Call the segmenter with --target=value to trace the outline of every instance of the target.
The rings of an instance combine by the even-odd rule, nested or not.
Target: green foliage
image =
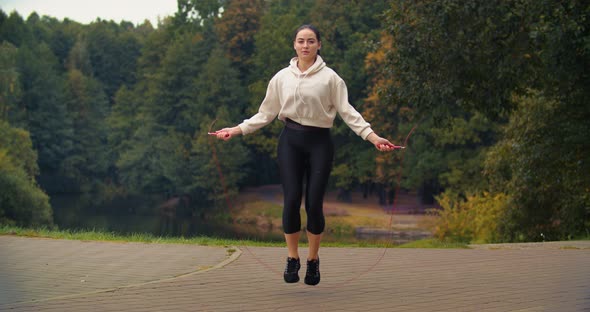
[[[145,104],[146,113],[150,114],[155,122],[164,127],[172,127],[178,131],[191,134],[196,128],[194,117],[197,112],[193,86],[194,80],[206,59],[210,48],[203,44],[191,34],[187,33],[178,37],[167,47],[158,47],[165,49],[166,53],[162,60],[161,66],[157,71],[154,77],[154,84],[150,96],[150,101]]]
[[[349,1],[336,4],[329,0],[315,1],[309,12],[309,20],[321,30],[323,43],[322,56],[326,61],[346,82],[349,92],[350,102],[356,105],[360,104],[367,91],[366,85],[369,75],[366,71],[365,64],[365,59],[372,46],[368,43],[377,40],[381,26],[381,21],[379,17],[387,7],[387,1],[364,0],[360,1]]]
[[[70,50],[69,50],[66,62],[66,68],[69,70],[75,70],[80,71],[83,75],[88,76],[92,76],[94,71],[90,59],[87,44],[85,40],[81,39],[82,40],[77,40]]]
[[[123,88],[117,93],[112,113],[108,119],[111,128],[109,140],[116,154],[120,182],[132,192],[140,193],[149,192],[193,195],[195,202],[207,203],[221,197],[222,192],[214,196],[217,186],[210,184],[209,172],[205,170],[211,159],[211,153],[203,148],[202,138],[211,139],[206,135],[211,119],[223,106],[223,120],[234,119],[245,107],[245,90],[238,79],[239,73],[230,66],[231,64],[219,49],[206,43],[211,39],[204,37],[212,34],[188,30],[174,34],[174,38],[165,38],[169,34],[165,29],[152,34],[145,45],[162,52],[156,53],[147,49],[139,60],[140,72],[144,73],[133,90]],[[238,175],[228,174],[228,187],[233,191],[243,176],[240,170],[230,166]],[[248,160],[244,151],[225,157],[224,162],[229,163],[235,160],[240,164]],[[195,157],[194,152],[203,153],[204,157]],[[161,63],[157,67],[149,60]],[[233,144],[229,149],[241,147]],[[207,177],[202,183],[201,177]]]
[[[336,187],[348,190],[352,188],[351,187],[353,183],[353,171],[345,164],[336,164],[332,170],[332,176],[335,177],[337,182],[335,184]]]
[[[147,52],[139,61],[140,71],[145,76],[137,82],[133,91],[122,87],[116,95],[116,100],[111,115],[108,119],[111,129],[109,140],[116,153],[116,166],[119,171],[119,180],[131,193],[141,193],[148,192],[175,194],[183,191],[186,187],[190,174],[186,169],[190,147],[190,139],[197,126],[197,122],[194,117],[197,113],[197,104],[194,95],[193,81],[206,57],[209,48],[199,44],[192,34],[184,33],[175,38],[165,38],[157,34],[152,34],[147,40],[146,44],[159,53]],[[158,34],[167,34],[164,30]],[[154,64],[148,61],[160,62]]]
[[[105,122],[109,105],[101,84],[93,78],[87,77],[80,71],[76,69],[69,69],[65,93],[65,99],[72,122],[73,133],[71,137],[73,144],[71,152],[63,161],[61,169],[64,175],[74,180],[83,192],[97,191],[97,186],[107,179],[108,171],[112,161],[109,149],[107,147],[107,128]]]
[[[203,67],[193,83],[193,89],[196,90],[196,111],[192,112],[191,116],[211,116],[215,115],[220,107],[227,109],[230,116],[239,116],[247,105],[246,89],[241,83],[239,79],[239,72],[232,68],[231,64],[228,58],[223,55],[222,50],[216,47],[211,53]]]
[[[29,134],[25,130],[13,128],[4,121],[0,121],[0,223],[7,224],[15,224],[21,226],[52,226],[52,213],[48,197],[36,184],[34,176],[37,171],[36,162],[37,155],[33,149]]]
[[[255,51],[255,42],[254,37],[260,26],[260,22],[265,4],[263,0],[234,0],[228,2],[224,8],[223,15],[215,22],[215,30],[220,42],[228,57],[236,67],[240,70],[242,78],[247,78],[248,72],[251,68],[252,56]]]
[[[460,194],[470,191],[488,191],[507,194],[513,200],[501,230],[506,240],[567,239],[588,232],[589,216],[587,167],[590,157],[587,152],[588,117],[589,77],[585,72],[590,64],[590,28],[588,22],[590,7],[583,1],[518,0],[510,1],[430,1],[410,2],[399,0],[394,2],[385,16],[386,32],[393,42],[384,61],[383,78],[392,82],[381,87],[380,98],[387,102],[376,107],[406,107],[413,115],[426,120],[427,124],[421,123],[419,136],[414,138],[412,148],[419,148],[407,184],[416,187],[420,178],[434,176],[433,183]],[[479,124],[468,121],[476,113],[494,121],[488,132],[479,128]],[[447,136],[431,126],[439,127],[441,118],[452,129]],[[478,175],[485,158],[488,183]],[[511,119],[501,135],[495,135],[497,126]],[[479,143],[470,132],[474,130],[481,135]],[[486,147],[494,144],[499,141],[486,156]],[[446,149],[437,151],[439,139]],[[426,151],[427,145],[436,150]]]
[[[22,227],[6,225],[0,225],[0,235],[13,235],[29,237],[34,237],[75,240],[90,241],[132,242],[150,243],[159,244],[186,244],[206,246],[221,246],[225,247],[232,246],[242,246],[246,245],[251,246],[284,247],[284,242],[261,241],[241,240],[235,240],[203,236],[195,237],[165,237],[144,233],[134,233],[123,235],[111,232],[93,231],[58,230],[45,227]],[[227,253],[232,252],[233,248],[229,248]]]
[[[175,16],[177,25],[191,25],[200,26],[206,23],[210,23],[214,18],[218,16],[222,8],[227,1],[228,0],[178,0],[178,10]]]
[[[23,129],[15,128],[12,127],[5,121],[0,120],[0,148],[3,148],[13,163],[17,165],[17,167],[22,168],[27,175],[32,180],[34,180],[35,176],[40,172],[37,163],[37,154],[33,147],[29,132]]]
[[[141,118],[139,117],[140,107],[140,101],[134,92],[125,86],[122,86],[115,95],[114,104],[106,120],[107,126],[109,127],[108,136],[109,148],[113,151],[115,160],[123,153],[132,145],[131,139],[133,136],[135,129],[138,129],[142,122]]]
[[[5,17],[1,19],[0,30],[0,42],[8,42],[18,47],[19,47],[24,43],[31,42],[33,39],[32,32],[23,19],[17,12],[11,12],[7,18],[4,11],[0,10],[0,15]]]
[[[58,71],[59,67],[57,60],[47,44],[42,43],[29,47],[19,47],[19,67],[21,74],[21,83],[23,90],[22,105],[26,113],[25,120],[16,120],[15,124],[24,127],[30,132],[35,148],[38,152],[40,172],[58,172],[61,168],[62,162],[71,152],[73,148],[72,135],[72,121],[68,115],[67,109],[64,99],[64,81]]]
[[[22,90],[20,85],[17,61],[18,50],[15,46],[8,42],[5,41],[0,43],[0,73],[3,73],[0,76],[0,120],[8,120],[10,115],[11,119],[17,118],[22,119],[16,116],[22,115],[22,111],[18,107],[22,94]]]
[[[406,162],[402,184],[406,189],[419,189],[425,203],[432,202],[432,196],[443,190],[460,195],[485,189],[486,182],[482,175],[483,163],[487,150],[492,143],[497,132],[498,125],[482,115],[477,113],[472,115],[467,114],[450,119],[446,124],[437,126],[432,118],[425,120],[419,124],[417,129],[410,139],[406,153]]]
[[[494,243],[504,240],[504,234],[501,230],[506,220],[506,216],[510,203],[510,197],[503,193],[493,194],[485,193],[477,195],[468,195],[464,200],[450,193],[444,193],[436,198],[443,209],[431,210],[438,217],[435,222],[434,229],[434,234],[436,238],[442,241],[446,241],[466,243]]]
[[[465,243],[452,242],[442,241],[435,239],[424,239],[411,242],[398,246],[398,248],[435,248],[439,249],[443,248],[448,249],[467,249],[468,247]]]
[[[250,161],[249,152],[239,138],[228,142],[219,141],[212,137],[205,134],[210,130],[209,127],[213,124],[213,120],[203,120],[200,130],[193,137],[191,154],[190,159],[190,171],[193,175],[192,182],[190,186],[193,193],[198,195],[198,200],[205,201],[210,201],[214,203],[216,207],[225,207],[233,205],[233,200],[238,192],[238,187],[249,172],[245,169],[245,165]],[[232,123],[226,108],[220,108],[215,123],[215,127],[223,127]]]
[[[84,36],[77,42],[84,42],[87,48],[88,57],[92,68],[92,76],[101,82],[104,86],[104,91],[110,101],[117,90],[123,85],[130,86],[135,82],[136,63],[140,53],[140,46],[138,38],[133,32],[123,31],[122,27],[113,22],[98,21],[89,25],[88,29],[84,32]]]
[[[587,121],[590,116],[590,110],[573,109],[562,101],[548,98],[540,92],[532,92],[527,96],[519,97],[515,100],[519,106],[504,129],[504,136],[486,157],[486,175],[490,179],[493,190],[512,194],[514,204],[509,211],[514,223],[507,225],[505,232],[512,233],[510,240],[570,239],[588,232],[590,217],[589,173],[590,146],[587,139],[590,128]]]
[[[162,137],[160,136],[153,136],[150,132],[150,128],[144,126],[138,129],[133,134],[132,140],[128,143],[129,145],[118,156],[116,163],[117,168],[119,172],[118,178],[120,183],[126,187],[131,193],[152,192],[161,192],[166,188],[157,185],[158,179],[158,173],[161,172],[160,167],[159,160],[154,153],[154,148]]]
[[[479,111],[492,118],[513,107],[510,97],[513,91],[522,89],[526,76],[530,75],[536,60],[531,57],[533,52],[527,27],[536,16],[528,12],[533,1],[512,1],[496,0],[483,2],[475,0],[423,1],[412,3],[401,0],[392,2],[392,7],[386,14],[387,31],[393,36],[394,47],[389,54],[390,65],[399,84],[392,85],[389,91],[396,98],[405,103],[410,103],[423,114],[445,116],[460,111]]]
[[[49,197],[32,182],[24,171],[20,168],[15,167],[8,158],[4,149],[0,149],[0,189],[3,189],[0,193],[0,223],[15,224],[22,226],[27,226],[52,225],[52,211],[49,202]]]

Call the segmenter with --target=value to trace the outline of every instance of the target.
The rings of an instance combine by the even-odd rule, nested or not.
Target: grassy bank
[[[235,240],[202,236],[185,238],[186,237],[169,237],[155,236],[147,233],[119,234],[111,232],[92,231],[53,230],[45,228],[35,229],[10,226],[0,226],[0,235],[11,235],[27,237],[77,240],[96,241],[125,242],[159,243],[168,244],[192,244],[206,246],[235,246],[239,245],[258,246],[282,246],[278,243],[248,240]]]
[[[285,247],[284,242],[270,242],[250,240],[237,240],[209,237],[192,237],[188,238],[178,237],[160,237],[149,234],[138,233],[127,235],[116,234],[111,232],[86,231],[53,230],[45,228],[35,229],[10,226],[0,226],[0,235],[11,235],[27,237],[97,241],[122,242],[160,243],[171,244],[190,244],[208,246],[245,246]],[[387,243],[368,243],[364,242],[352,243],[326,242],[321,245],[325,247],[356,247],[379,248],[467,248],[466,244],[458,244],[446,243],[431,239],[425,239],[401,245],[395,245]],[[304,242],[301,246],[305,246]]]

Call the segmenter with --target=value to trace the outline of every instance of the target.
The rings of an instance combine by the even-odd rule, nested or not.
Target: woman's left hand
[[[230,139],[235,136],[242,134],[241,128],[238,126],[234,127],[221,129],[214,132],[210,132],[207,134],[214,136],[215,136],[219,139],[226,141]]]

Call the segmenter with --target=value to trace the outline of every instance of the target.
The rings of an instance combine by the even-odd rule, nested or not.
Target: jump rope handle
[[[393,144],[389,145],[391,144],[388,144],[386,145],[394,149],[405,149],[405,146],[400,146]],[[385,144],[381,144],[382,147]]]
[[[217,136],[217,132],[208,132],[208,135]],[[230,136],[228,132],[225,136],[225,137],[229,137]]]

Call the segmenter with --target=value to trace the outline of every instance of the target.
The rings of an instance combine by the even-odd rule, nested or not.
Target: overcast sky
[[[177,9],[177,0],[0,0],[0,7],[8,16],[12,11],[16,11],[25,19],[33,12],[37,12],[40,16],[45,15],[51,16],[62,20],[67,17],[72,20],[85,24],[87,24],[95,20],[99,17],[105,20],[113,20],[118,23],[122,20],[130,21],[136,25],[143,23],[144,19],[149,19],[153,26],[157,26],[158,17],[162,18],[166,16],[173,15]]]

